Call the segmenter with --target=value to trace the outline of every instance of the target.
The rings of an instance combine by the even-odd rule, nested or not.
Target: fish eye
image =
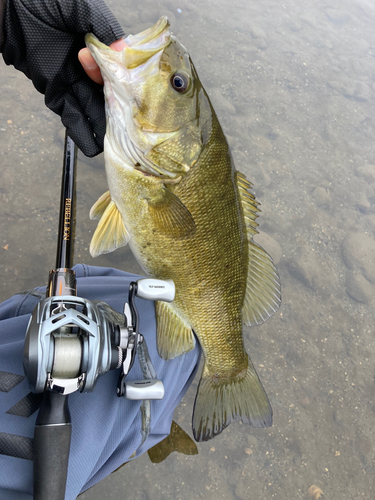
[[[177,92],[181,93],[187,90],[187,89],[189,85],[189,79],[186,75],[179,73],[175,73],[171,78],[171,82],[172,86]]]

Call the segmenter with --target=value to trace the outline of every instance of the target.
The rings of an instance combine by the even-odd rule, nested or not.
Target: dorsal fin
[[[265,250],[253,241],[254,234],[258,233],[256,220],[259,204],[250,191],[252,185],[241,172],[236,172],[236,179],[239,192],[245,220],[249,245],[249,260],[247,277],[246,292],[242,312],[244,325],[251,326],[262,323],[267,319],[279,308],[281,301],[281,289],[277,270],[271,258]]]
[[[99,222],[91,241],[90,250],[92,257],[96,257],[102,254],[111,252],[118,248],[127,244],[130,238],[130,236],[124,225],[122,217],[116,205],[113,201],[108,201],[107,192],[94,205],[89,214],[97,215],[102,214]],[[105,210],[103,211],[104,204],[106,204]]]
[[[258,225],[255,221],[258,216],[259,209],[258,208],[259,203],[256,200],[254,196],[250,191],[252,185],[241,172],[236,172],[236,178],[237,184],[239,191],[241,202],[245,218],[246,226],[249,238],[249,241],[251,241],[254,234],[258,233],[257,229],[256,229]]]
[[[249,247],[249,262],[247,278],[246,293],[242,312],[244,325],[251,326],[262,323],[278,310],[281,302],[281,290],[278,273],[272,259],[265,250],[254,242],[250,242]]]

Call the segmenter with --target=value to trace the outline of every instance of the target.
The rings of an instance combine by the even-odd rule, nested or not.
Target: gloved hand
[[[78,51],[85,46],[84,35],[90,31],[106,44],[110,44],[124,35],[122,28],[108,8],[102,0],[7,0],[5,9],[3,57],[6,63],[13,65],[31,79],[36,89],[45,95],[45,103],[53,111],[61,116],[62,122],[67,129],[69,135],[86,156],[95,156],[102,151],[106,124],[105,119],[104,99],[102,87],[91,80],[84,71],[78,59]]]

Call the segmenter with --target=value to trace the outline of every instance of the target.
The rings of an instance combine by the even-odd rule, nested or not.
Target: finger
[[[88,48],[84,48],[79,51],[78,56],[79,60],[81,63],[83,68],[88,76],[95,82],[103,86],[103,79],[99,68],[90,52]],[[114,42],[109,46],[116,51],[120,51],[127,46],[126,42],[122,39],[121,39]]]
[[[94,59],[88,49],[89,48],[84,48],[79,51],[78,56],[80,62],[84,70],[89,77],[96,83],[103,85],[103,79],[99,67],[96,63]]]

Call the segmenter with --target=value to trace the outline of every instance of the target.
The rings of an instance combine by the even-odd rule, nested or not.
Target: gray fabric
[[[22,493],[4,489],[0,488],[0,498],[6,500],[32,500],[32,495]]]
[[[79,493],[94,485],[128,460],[136,449],[138,456],[168,435],[174,411],[193,379],[200,355],[199,346],[187,354],[170,361],[164,361],[158,356],[156,346],[156,325],[154,303],[136,298],[140,316],[140,330],[146,339],[150,356],[159,378],[164,382],[165,396],[163,400],[151,402],[151,432],[145,443],[139,448],[142,440],[140,402],[126,400],[115,396],[119,370],[114,370],[101,377],[92,393],[74,393],[68,397],[72,420],[72,438],[66,494],[66,500],[75,500]],[[0,366],[4,372],[23,376],[22,364],[24,337],[30,314],[39,300],[37,296],[29,293],[15,296],[0,305]],[[78,294],[90,300],[104,300],[120,313],[127,297],[129,283],[138,277],[118,270],[80,265],[74,267],[77,276]],[[32,494],[32,461],[8,455],[0,455],[0,500],[23,499]],[[9,435],[32,438],[37,411],[30,416],[9,413],[9,409],[16,407],[30,392],[26,378],[7,392],[0,392],[0,432]],[[128,380],[144,379],[137,359],[128,376]],[[17,443],[8,442],[7,451],[17,447]],[[38,288],[42,293],[46,288]]]

